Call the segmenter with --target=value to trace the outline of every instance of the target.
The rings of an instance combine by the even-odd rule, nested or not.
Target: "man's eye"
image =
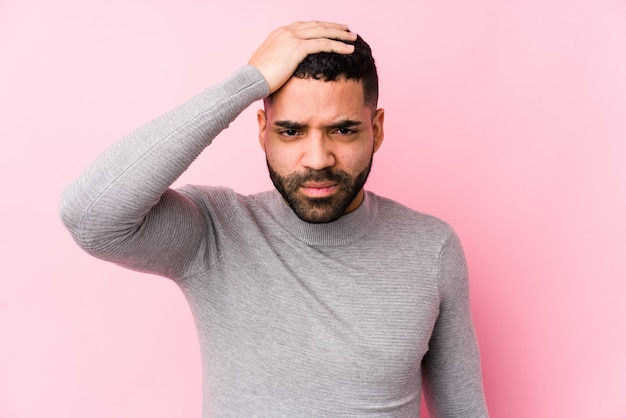
[[[356,133],[356,131],[352,129],[346,128],[339,128],[335,130],[335,134],[336,133],[340,135],[350,135]]]
[[[294,129],[287,129],[285,130],[280,131],[280,134],[284,136],[296,136],[300,132]]]

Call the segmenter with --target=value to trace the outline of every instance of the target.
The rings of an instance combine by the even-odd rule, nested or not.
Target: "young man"
[[[207,90],[176,109],[138,129],[103,154],[63,194],[60,215],[78,243],[91,254],[130,268],[159,274],[174,279],[187,297],[198,328],[203,362],[204,417],[419,416],[422,381],[433,417],[487,417],[482,388],[479,355],[469,308],[467,272],[461,246],[453,231],[445,223],[363,190],[374,154],[383,141],[384,110],[377,108],[378,84],[374,62],[367,44],[343,25],[321,22],[299,22],[273,31],[246,65],[223,82]],[[258,112],[259,137],[276,190],[245,197],[223,187],[189,186],[176,191],[168,187],[237,115],[255,101],[264,98],[266,109]]]

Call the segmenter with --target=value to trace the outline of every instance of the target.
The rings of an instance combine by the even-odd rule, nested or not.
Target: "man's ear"
[[[261,147],[265,152],[265,134],[267,123],[267,119],[265,111],[261,109],[260,108],[257,112],[257,119],[259,130],[259,142]]]
[[[376,111],[372,120],[372,124],[374,145],[374,153],[378,150],[382,144],[384,137],[384,109],[380,108],[376,110]]]

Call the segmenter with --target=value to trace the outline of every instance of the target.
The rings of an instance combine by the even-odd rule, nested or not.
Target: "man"
[[[78,243],[91,254],[127,267],[170,277],[180,286],[190,304],[199,334],[203,363],[203,415],[209,417],[419,416],[422,381],[433,417],[487,417],[482,388],[479,355],[469,308],[467,273],[462,251],[455,234],[445,223],[363,190],[373,157],[383,141],[384,111],[377,108],[378,84],[374,62],[367,44],[344,25],[321,22],[299,22],[273,31],[248,62],[231,77],[129,135],[98,158],[62,195],[61,217]],[[189,186],[176,191],[168,187],[236,116],[255,101],[264,98],[265,108],[258,112],[259,137],[276,190],[245,197],[223,187]]]

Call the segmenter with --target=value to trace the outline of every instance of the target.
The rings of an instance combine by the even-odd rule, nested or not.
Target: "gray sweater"
[[[275,190],[245,197],[223,187],[189,186],[174,191],[170,186],[214,138],[250,104],[268,94],[267,85],[258,70],[246,65],[223,82],[205,91],[183,105],[141,127],[106,151],[62,194],[61,218],[78,244],[92,255],[132,269],[168,276],[180,286],[191,307],[199,335],[203,368],[203,417],[314,417],[337,416],[418,417],[422,382],[433,417],[487,417],[482,387],[479,354],[470,312],[466,263],[458,239],[448,224],[367,191],[360,208],[330,224],[309,224],[299,220]]]

